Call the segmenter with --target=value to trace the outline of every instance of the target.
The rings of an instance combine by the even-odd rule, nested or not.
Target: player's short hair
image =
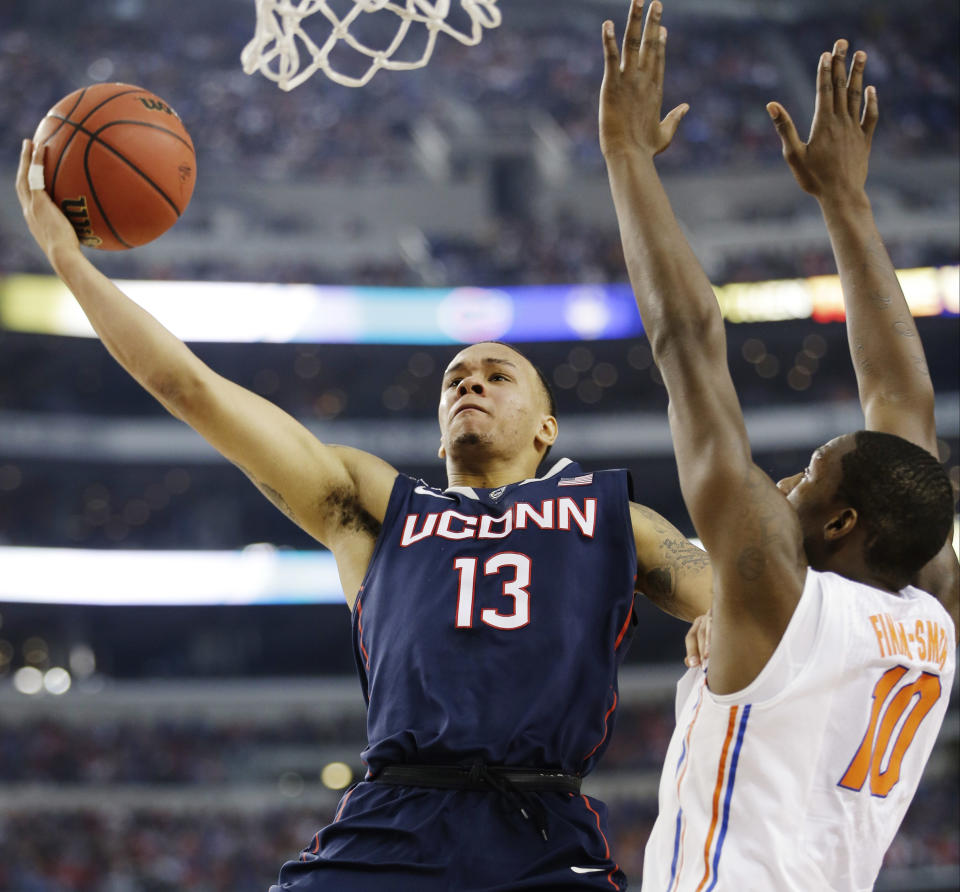
[[[864,548],[867,565],[876,572],[891,575],[906,582],[940,551],[952,527],[954,494],[949,478],[939,461],[925,449],[896,435],[872,431],[860,431],[854,434],[855,448],[841,457],[842,476],[837,494],[856,510],[868,533]]]

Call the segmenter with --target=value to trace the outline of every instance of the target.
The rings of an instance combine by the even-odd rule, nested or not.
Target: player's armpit
[[[303,529],[336,552],[345,540],[360,535],[372,541],[377,536],[397,473],[388,463],[360,450],[324,444],[292,416],[274,404],[220,376],[198,363],[199,369],[170,401],[172,411],[201,434],[209,443],[243,471],[272,503]]]
[[[692,621],[709,610],[712,600],[712,574],[709,556],[663,517],[645,506],[631,502],[631,518],[637,554],[637,591],[665,612],[682,619]]]

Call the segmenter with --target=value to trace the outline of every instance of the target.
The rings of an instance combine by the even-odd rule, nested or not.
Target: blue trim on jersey
[[[680,807],[677,814],[674,845],[674,852],[671,867],[671,874],[667,889],[667,892],[672,888],[676,875],[677,864],[679,853],[683,811],[682,807]],[[681,753],[678,759],[675,771],[675,777],[678,775],[686,757],[686,742],[687,734],[685,733],[683,739]],[[696,716],[703,694],[705,688],[705,684],[701,684],[696,703],[694,707],[694,717],[690,719],[692,724]],[[686,731],[689,732],[690,726],[689,724]]]
[[[731,799],[734,786],[738,761],[751,708],[749,704],[744,707],[739,725],[737,739],[731,760],[729,780],[724,802],[723,818],[717,846],[715,850],[713,862],[713,879],[705,892],[712,892],[716,885],[719,877],[718,868],[722,850],[728,826]]]
[[[673,858],[671,865],[671,874],[667,889],[668,891],[672,888],[675,878],[678,858],[682,819],[683,812],[681,807],[678,811],[676,820],[675,835]]]
[[[681,767],[684,761],[686,754],[686,740],[684,735],[684,739],[682,745],[681,753],[678,759],[675,770],[675,779],[679,772]]]
[[[671,865],[671,872],[670,881],[668,885],[668,891],[672,886],[675,878],[677,862],[679,854],[679,847],[683,812],[682,808],[679,807],[676,820],[674,847],[673,857]],[[675,771],[675,778],[680,770],[686,755],[686,740],[684,736],[681,753],[678,759]]]

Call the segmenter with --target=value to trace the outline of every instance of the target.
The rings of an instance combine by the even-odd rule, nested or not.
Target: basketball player
[[[923,356],[891,265],[879,241],[863,191],[871,136],[877,116],[875,91],[868,91],[865,115],[858,121],[864,56],[857,56],[848,87],[844,66],[845,43],[820,62],[816,113],[810,143],[803,147],[780,105],[771,106],[798,181],[819,198],[839,256],[853,314],[890,305],[892,318],[854,322],[859,330],[895,326],[911,351],[878,334],[891,374],[878,370],[876,384],[859,368],[869,430],[838,437],[814,451],[808,469],[778,487],[753,463],[742,415],[726,363],[725,330],[715,297],[670,208],[652,159],[671,142],[686,106],[679,106],[660,121],[666,36],[660,2],[652,3],[644,27],[641,0],[634,0],[628,20],[622,62],[611,23],[604,24],[606,63],[601,102],[601,138],[634,292],[670,399],[669,414],[684,500],[712,560],[714,576],[713,635],[706,669],[690,669],[677,688],[677,729],[669,746],[660,787],[660,812],[645,851],[644,890],[862,890],[870,888],[916,787],[941,725],[955,670],[955,625],[942,604],[908,582],[942,549],[952,526],[954,494],[936,457],[929,381],[920,373]],[[922,397],[919,410],[897,411],[907,393]]]
[[[42,162],[43,147],[24,142],[16,187],[30,231],[114,358],[173,415],[189,424],[249,477],[278,508],[333,552],[353,621],[353,640],[368,716],[367,778],[344,794],[333,822],[281,873],[276,890],[435,892],[454,890],[557,890],[627,888],[607,841],[605,807],[580,793],[581,778],[595,765],[610,741],[618,702],[616,674],[633,632],[635,593],[640,592],[668,612],[690,621],[709,608],[712,580],[707,556],[659,515],[631,501],[626,471],[587,471],[563,458],[537,478],[538,466],[558,434],[553,401],[545,380],[523,355],[502,343],[480,343],[460,350],[444,373],[439,407],[440,447],[450,485],[441,490],[411,479],[366,451],[324,444],[282,409],[213,372],[165,328],[116,288],[82,253],[72,227],[30,171]]]

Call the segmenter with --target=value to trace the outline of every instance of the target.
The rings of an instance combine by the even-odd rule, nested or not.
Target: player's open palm
[[[48,256],[58,246],[77,247],[79,243],[75,230],[67,218],[56,206],[43,187],[42,172],[44,148],[40,146],[35,152],[31,140],[24,140],[16,180],[16,191],[27,223],[32,235]],[[31,184],[31,168],[35,168],[32,175],[37,179]]]
[[[632,0],[621,53],[617,46],[613,22],[605,22],[603,28],[605,67],[600,103],[600,145],[605,156],[640,152],[653,156],[667,148],[689,107],[685,104],[676,107],[661,120],[665,58],[666,29],[661,26],[662,6],[659,0],[653,0],[644,24],[642,13],[644,0]]]
[[[848,77],[846,68],[847,40],[836,40],[832,53],[823,53],[818,64],[816,105],[810,134],[806,144],[800,140],[794,123],[782,105],[772,101],[767,107],[782,141],[784,156],[801,188],[818,198],[829,195],[837,197],[862,193],[866,180],[871,142],[878,118],[878,106],[875,88],[867,86],[864,103],[863,77],[866,55],[862,50],[854,54]]]

